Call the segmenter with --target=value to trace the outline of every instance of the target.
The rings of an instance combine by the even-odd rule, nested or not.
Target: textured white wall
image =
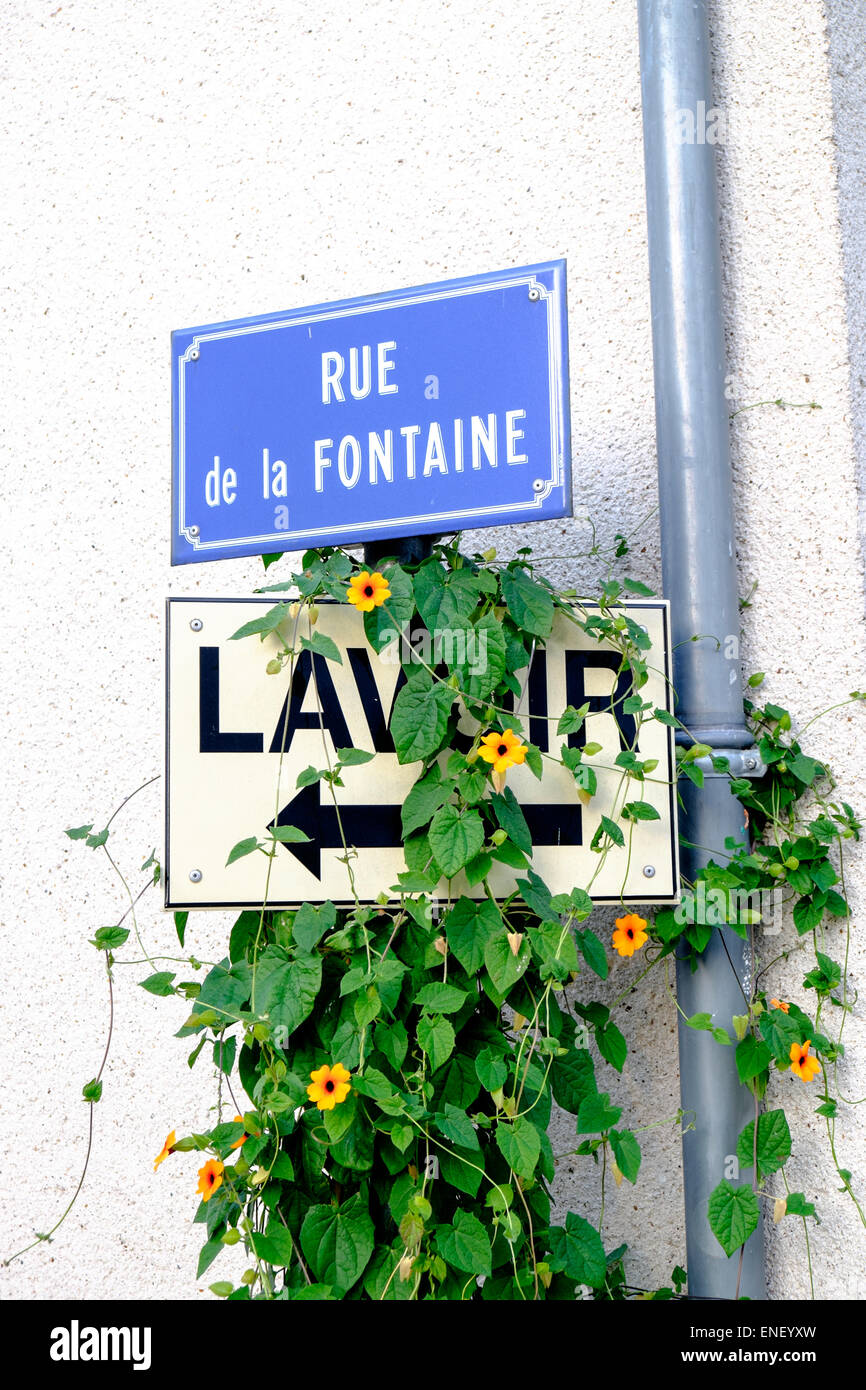
[[[170,329],[565,255],[569,265],[576,519],[486,535],[506,554],[531,541],[557,578],[586,586],[599,567],[585,557],[592,514],[604,540],[637,527],[655,508],[654,435],[636,21],[632,0],[588,4],[364,2],[123,6],[114,0],[11,1],[2,20],[4,187],[4,707],[9,772],[3,780],[3,896],[4,1254],[51,1224],[77,1180],[88,1115],[78,1095],[102,1057],[108,1004],[100,961],[85,939],[121,911],[124,895],[104,856],[67,841],[63,827],[106,817],[137,784],[161,770],[163,600],[166,593],[247,593],[262,577],[257,560],[173,570],[168,565]],[[804,719],[863,683],[863,586],[849,394],[844,286],[824,10],[816,0],[793,10],[787,0],[730,0],[714,7],[718,98],[729,116],[730,144],[719,153],[733,407],[769,398],[819,401],[821,412],[760,407],[733,420],[742,591],[758,583],[746,620],[746,667],[768,672],[766,691]],[[151,1176],[151,1161],[167,1132],[206,1125],[214,1091],[206,1065],[186,1069],[187,1045],[170,1038],[183,1009],[135,988],[147,967],[117,970],[116,1027],[86,1189],[56,1241],[2,1274],[7,1296],[192,1297],[239,1262],[228,1251],[196,1285],[195,1160],[178,1155]],[[665,1126],[648,1132],[640,1184],[610,1193],[605,1234],[632,1243],[631,1281],[657,1284],[684,1255],[678,1133]],[[819,1297],[864,1295],[864,1233],[829,1168],[811,1093],[784,1076],[773,1087],[798,1113],[793,1184],[817,1198],[824,1224],[812,1234]],[[662,985],[632,995],[622,1026],[637,1049],[612,1089],[636,1126],[674,1114],[678,1101],[674,1006]],[[842,766],[847,799],[864,802],[863,718],[843,709],[813,728],[809,750]],[[151,786],[114,822],[117,862],[132,875],[162,837],[160,788]],[[772,1294],[800,1298],[808,1286],[797,1222],[768,1231]],[[866,1092],[862,1005],[845,1030],[852,1057],[840,1070],[845,1095]],[[229,916],[209,913],[190,922],[188,947],[206,959],[221,955]],[[560,1196],[597,1212],[597,1180],[572,1160],[561,1164]],[[845,1108],[837,1130],[841,1161],[862,1175],[863,1111]],[[139,924],[149,950],[173,953],[172,920],[146,899]],[[658,526],[651,517],[636,540],[642,577],[659,580]],[[772,974],[772,988],[798,998],[798,960]],[[850,963],[855,984],[864,980],[864,949],[855,932]],[[850,876],[859,908],[866,888],[862,860]],[[612,983],[620,993],[637,967],[623,962]]]

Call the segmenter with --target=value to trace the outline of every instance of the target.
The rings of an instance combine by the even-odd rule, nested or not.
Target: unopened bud
[[[296,601],[289,606],[289,616],[293,619],[297,619],[300,613],[300,603]]]
[[[433,943],[435,949],[444,957],[448,951],[448,946],[444,936],[439,936]]]
[[[270,675],[275,675],[280,673],[282,669],[282,661],[278,658],[274,658],[268,662],[266,668],[266,673]]]
[[[246,1269],[241,1277],[241,1283],[247,1285],[251,1285],[255,1283],[257,1275],[255,1270],[251,1269]]]
[[[411,1255],[406,1255],[400,1260],[398,1268],[401,1282],[406,1282],[411,1278],[414,1259]]]
[[[312,604],[309,609],[309,617],[310,623],[314,625],[317,621],[319,614],[319,608],[317,604]]]
[[[486,563],[490,563],[496,558],[497,552],[496,547],[490,547],[482,553],[482,558]]]
[[[524,938],[522,934],[518,932],[510,932],[506,934],[512,953],[516,956],[519,954],[522,942]]]
[[[491,838],[492,843],[498,847],[502,845],[507,838],[507,834],[501,827],[492,833]]]
[[[240,1233],[237,1228],[230,1228],[222,1237],[222,1243],[228,1246],[232,1246],[238,1243],[241,1238]]]
[[[774,1224],[778,1224],[786,1214],[787,1210],[787,1200],[783,1197],[779,1197],[775,1199],[773,1217]]]

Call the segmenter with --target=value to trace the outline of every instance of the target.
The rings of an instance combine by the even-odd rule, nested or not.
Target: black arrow
[[[398,848],[403,844],[401,814],[402,806],[382,804],[340,806],[339,820],[334,805],[320,804],[318,785],[314,783],[300,790],[267,827],[293,825],[309,836],[309,842],[289,843],[283,845],[308,871],[321,881],[321,850],[342,847],[343,839],[340,833],[340,822],[348,845],[360,848]],[[525,804],[522,808],[535,846],[578,846],[583,843],[581,805],[555,804]]]
[[[291,852],[317,879],[321,880],[321,853],[322,849],[343,848],[340,823],[348,845],[360,848],[398,846],[402,845],[401,805],[340,805],[339,820],[333,804],[320,804],[318,783],[302,789],[280,812],[275,822],[271,822],[267,829],[282,825],[294,825],[309,836],[309,842],[285,844],[284,848]]]

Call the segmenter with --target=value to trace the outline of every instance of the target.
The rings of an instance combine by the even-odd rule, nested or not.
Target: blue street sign
[[[297,310],[173,332],[173,564],[434,533],[560,517],[571,513],[565,261],[553,262]]]

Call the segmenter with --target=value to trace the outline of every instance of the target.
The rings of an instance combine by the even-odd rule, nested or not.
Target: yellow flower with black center
[[[634,952],[642,947],[648,939],[646,920],[635,914],[629,914],[624,917],[615,921],[615,929],[612,936],[612,944],[621,957],[631,957]]]
[[[218,1160],[208,1160],[198,1174],[197,1192],[201,1195],[203,1202],[207,1202],[213,1194],[223,1183],[224,1164]]]
[[[332,1068],[328,1063],[310,1073],[312,1082],[307,1088],[307,1093],[310,1100],[315,1102],[319,1110],[331,1110],[346,1099],[351,1089],[349,1083],[350,1073],[338,1062]]]
[[[802,1046],[795,1043],[791,1044],[789,1055],[791,1062],[790,1070],[805,1083],[811,1081],[821,1070],[820,1063],[816,1058],[809,1055],[811,1040],[807,1040]]]
[[[359,612],[371,612],[375,607],[380,606],[391,597],[391,591],[386,577],[380,573],[363,571],[350,579],[350,586],[346,594],[348,600]]]
[[[504,773],[513,766],[523,764],[528,749],[510,728],[501,733],[492,732],[482,738],[478,751],[482,759],[491,764],[495,773]]]
[[[173,1152],[176,1141],[176,1133],[173,1129],[166,1138],[162,1149],[154,1161],[154,1173],[167,1156]]]

